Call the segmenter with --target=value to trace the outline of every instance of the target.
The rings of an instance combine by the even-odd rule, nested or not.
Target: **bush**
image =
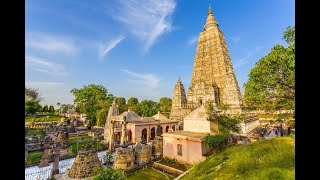
[[[104,168],[100,166],[96,166],[91,174],[91,176],[96,176],[92,179],[95,180],[125,180],[127,179],[127,175],[126,174],[123,170],[119,169],[109,168]]]
[[[225,134],[212,135],[208,134],[204,137],[204,141],[206,145],[207,144],[210,148],[215,148],[219,147],[229,139],[229,135]]]

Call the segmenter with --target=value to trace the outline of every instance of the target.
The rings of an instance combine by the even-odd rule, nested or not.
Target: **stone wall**
[[[134,162],[135,156],[134,158],[134,153],[133,149],[128,148],[124,148],[120,147],[115,153],[114,163],[114,167],[120,169],[128,169],[133,167],[134,166]]]
[[[93,149],[83,149],[79,151],[71,168],[68,175],[72,178],[84,178],[89,176],[92,172],[94,167],[99,166],[101,166],[101,164],[98,158],[96,151]]]
[[[135,152],[135,163],[139,165],[142,165],[147,163],[151,160],[152,154],[152,146],[147,144],[140,144],[140,143],[136,145]]]
[[[165,171],[167,172],[178,176],[184,172],[180,170],[172,167],[168,166],[155,162],[154,161],[153,166],[154,168]]]
[[[163,137],[159,136],[156,136],[153,142],[153,144],[155,151],[155,155],[163,156]]]

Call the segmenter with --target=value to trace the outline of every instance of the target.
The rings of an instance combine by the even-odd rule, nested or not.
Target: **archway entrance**
[[[141,139],[145,139],[147,142],[147,129],[145,127],[142,131]]]
[[[175,125],[172,126],[173,131],[175,131]]]
[[[163,134],[163,130],[162,126],[160,127],[161,133],[162,134]]]
[[[130,142],[132,141],[132,134],[131,130],[128,130],[127,141]]]
[[[151,128],[151,140],[154,140],[155,134],[155,127]]]
[[[169,130],[169,126],[166,126],[166,132],[170,131]]]

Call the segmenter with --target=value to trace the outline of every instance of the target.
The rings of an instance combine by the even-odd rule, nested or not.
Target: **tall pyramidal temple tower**
[[[207,19],[202,32],[200,32],[195,56],[191,83],[187,95],[187,103],[183,104],[175,103],[181,96],[184,92],[179,94],[177,88],[181,84],[183,86],[179,79],[175,87],[174,91],[173,104],[171,112],[171,119],[178,119],[182,120],[186,112],[190,112],[194,109],[202,105],[206,105],[210,103],[216,105],[219,103],[224,103],[230,106],[229,114],[234,114],[241,113],[242,101],[240,91],[237,80],[235,76],[232,63],[225,40],[223,34],[219,28],[219,25],[213,16],[211,7],[209,7]],[[188,110],[181,110],[183,109],[190,109]]]

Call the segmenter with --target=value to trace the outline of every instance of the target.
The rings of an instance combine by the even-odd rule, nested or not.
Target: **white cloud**
[[[238,43],[239,42],[241,38],[239,37],[229,37],[234,43]]]
[[[138,73],[125,69],[121,69],[119,70],[125,73],[130,77],[133,79],[129,79],[128,82],[135,84],[143,85],[141,91],[144,91],[145,95],[148,96],[155,96],[160,94],[158,93],[160,93],[158,89],[159,87],[160,79],[156,76],[157,75],[145,73],[147,74],[139,73]]]
[[[125,36],[121,36],[117,38],[112,40],[113,41],[107,42],[104,46],[100,46],[99,53],[99,57],[102,58],[105,56],[115,47],[124,39],[126,38]]]
[[[197,43],[198,39],[198,36],[194,36],[191,38],[190,39],[188,42],[188,45],[191,46]]]
[[[79,51],[75,43],[72,39],[66,37],[49,35],[48,34],[36,33],[27,33],[26,35],[26,39],[25,43],[26,47],[41,51],[43,51],[51,53],[62,53],[70,55],[74,55]]]
[[[62,87],[64,84],[65,83],[57,82],[47,82],[31,81],[26,81],[25,83],[27,87],[30,87],[38,89],[49,89]]]
[[[259,52],[260,52],[263,47],[262,46],[258,46],[254,48],[254,50],[247,51],[247,52],[246,56],[237,60],[233,66],[234,68],[238,68],[243,66],[249,63],[249,59],[253,57],[253,56]]]
[[[65,76],[68,74],[65,70],[63,65],[51,62],[47,60],[35,57],[27,56],[25,58],[26,67],[30,67],[32,70],[52,75],[59,76]]]
[[[130,0],[128,1],[116,1],[114,5],[108,5],[107,13],[111,15],[113,18],[121,23],[126,27],[128,31],[142,40],[146,42],[144,49],[146,53],[149,49],[161,35],[172,30],[172,26],[171,17],[175,9],[176,5],[176,0],[163,0],[159,1],[151,0]]]

